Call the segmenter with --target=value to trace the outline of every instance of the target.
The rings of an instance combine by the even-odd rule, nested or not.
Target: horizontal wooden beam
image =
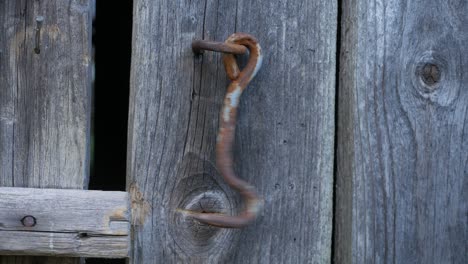
[[[18,188],[0,187],[0,255],[28,255],[117,258],[123,258],[128,257],[130,245],[130,221],[131,217],[129,197],[126,192],[53,189]]]

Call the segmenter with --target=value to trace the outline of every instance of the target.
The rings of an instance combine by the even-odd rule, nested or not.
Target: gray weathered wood
[[[0,255],[32,255],[79,256],[117,258],[127,257],[130,247],[130,216],[128,195],[126,192],[48,189],[20,188],[0,187]],[[21,221],[26,216],[33,216],[36,220],[36,224],[32,227],[24,227]]]
[[[34,232],[2,231],[0,234],[0,243],[7,247],[0,249],[1,254],[44,256],[62,256],[81,257],[104,258],[124,258],[128,256],[129,240],[129,236],[85,236],[83,237],[75,233]],[[27,243],[15,243],[27,241]]]
[[[443,0],[427,1],[371,1],[343,1],[340,78],[339,83],[337,191],[335,251],[336,263],[468,263],[468,227],[467,223],[468,199],[468,76],[467,72],[468,64],[468,1],[447,1]],[[424,70],[425,65],[432,67],[432,71]]]
[[[128,196],[126,192],[112,191],[100,191],[78,190],[23,188],[0,187],[0,232],[12,230],[20,231],[63,232],[85,232],[89,235],[120,235],[125,236],[129,235],[129,209]],[[33,216],[37,219],[37,223],[34,227],[28,228],[22,226],[20,220],[24,215],[29,215]]]
[[[0,2],[0,23],[3,27],[0,31],[0,186],[82,189],[88,183],[88,163],[90,97],[91,17],[89,0],[53,1],[8,0]],[[76,261],[61,259],[0,257],[0,263],[63,263]],[[35,54],[36,28],[36,19],[40,15],[44,19],[40,33],[40,54]]]
[[[215,263],[229,262],[234,263],[328,263],[330,259],[331,240],[335,77],[335,56],[337,9],[336,1],[163,1],[147,1],[139,0],[134,2],[134,15],[128,158],[128,189],[140,206],[134,212],[134,230],[133,263],[174,263],[178,262]],[[242,205],[237,194],[224,183],[214,165],[214,152],[220,107],[228,83],[219,54],[208,52],[198,57],[193,55],[190,46],[193,39],[203,39],[223,41],[235,31],[251,33],[259,39],[265,55],[263,67],[242,96],[235,147],[236,170],[239,176],[255,185],[265,200],[264,211],[255,223],[243,230],[223,229],[203,225],[181,214],[177,209],[184,209],[235,214]]]

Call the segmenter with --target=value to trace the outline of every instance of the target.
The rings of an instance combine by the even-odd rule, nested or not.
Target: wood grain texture
[[[0,255],[13,254],[35,255],[78,256],[117,258],[127,257],[130,249],[130,216],[129,197],[127,192],[45,189],[0,187]],[[32,227],[24,227],[21,221],[26,216],[33,216],[36,220],[36,224]]]
[[[128,256],[129,240],[129,236],[84,236],[74,233],[35,232],[1,231],[0,241],[4,246],[0,251],[1,255],[22,255],[45,256],[89,257],[96,258],[124,258]]]
[[[88,0],[54,1],[8,0],[0,2],[0,23],[3,27],[0,31],[0,186],[81,189],[87,185],[89,165],[88,158],[90,98],[91,8]],[[65,263],[74,261],[63,259],[1,257],[0,263]],[[40,33],[40,54],[35,54],[36,30],[36,19],[39,15],[45,18]]]
[[[330,263],[331,234],[334,126],[335,59],[337,8],[336,1],[138,1],[134,1],[134,15],[127,182],[128,189],[147,210],[134,210],[134,242],[132,263],[222,263],[228,261],[234,263]],[[237,194],[224,183],[214,165],[214,152],[220,107],[228,84],[220,54],[208,52],[201,56],[193,56],[190,46],[193,39],[201,39],[223,41],[233,32],[247,32],[257,37],[263,47],[264,59],[263,67],[242,96],[234,148],[235,168],[239,176],[255,185],[265,200],[265,210],[253,225],[241,230],[216,228],[201,224],[177,211],[181,209],[236,214],[242,205]]]
[[[468,263],[467,240],[468,180],[468,76],[465,72],[468,67],[468,16],[468,2],[459,0],[445,1],[369,1],[343,1],[342,36],[340,58],[338,129],[337,199],[335,249],[336,263]]]
[[[127,192],[109,191],[71,190],[49,189],[22,188],[0,187],[0,232],[10,230],[22,231],[81,232],[86,232],[90,235],[129,235],[129,213],[128,196]],[[24,228],[19,220],[26,215],[31,215],[38,219],[37,224],[32,228]]]

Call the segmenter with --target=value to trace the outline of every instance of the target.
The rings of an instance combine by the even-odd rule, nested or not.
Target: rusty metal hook
[[[237,177],[233,169],[232,144],[233,144],[237,113],[240,97],[242,93],[261,67],[262,61],[261,47],[255,37],[249,34],[243,33],[234,33],[224,42],[194,41],[192,45],[193,51],[199,54],[201,50],[209,50],[223,52],[223,60],[226,72],[231,81],[226,93],[220,117],[220,126],[217,139],[216,150],[216,164],[221,174],[227,183],[241,194],[245,201],[245,208],[240,214],[236,216],[214,213],[202,213],[190,211],[184,212],[201,222],[211,225],[228,228],[238,228],[246,226],[256,218],[263,205],[263,200],[259,198],[255,188],[245,181]],[[240,71],[235,58],[234,54],[245,54],[248,48],[250,54],[249,59],[244,69]]]
[[[200,40],[196,40],[192,42],[192,49],[194,53],[199,54],[203,53],[204,50],[208,50],[213,51],[240,55],[244,54],[247,52],[247,48],[245,46],[241,45],[228,43]]]

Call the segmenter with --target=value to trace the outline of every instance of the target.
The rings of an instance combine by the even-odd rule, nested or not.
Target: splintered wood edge
[[[24,255],[85,257],[104,258],[125,258],[129,256],[130,245],[131,215],[129,196],[127,192],[51,189],[21,188],[0,187],[0,255]],[[23,223],[22,219],[27,216],[33,217],[34,221]]]

